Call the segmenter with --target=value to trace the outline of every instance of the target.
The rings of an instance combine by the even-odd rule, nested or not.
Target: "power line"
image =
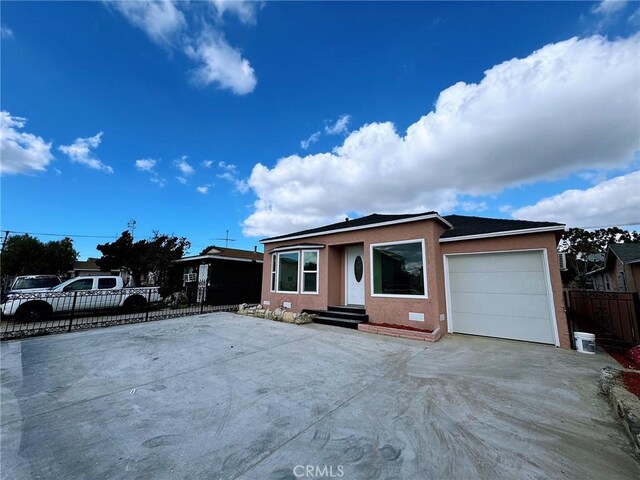
[[[37,235],[48,236],[65,237],[88,238],[118,238],[118,235],[93,235],[71,234],[45,233],[41,232],[30,232],[10,230],[4,230],[3,228],[0,232],[5,232],[8,234],[22,234]]]

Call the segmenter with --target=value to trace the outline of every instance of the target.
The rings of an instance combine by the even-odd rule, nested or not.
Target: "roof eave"
[[[189,261],[206,260],[211,260],[215,259],[224,260],[246,262],[258,262],[262,263],[264,259],[258,259],[233,257],[214,255],[198,255],[200,256],[186,257],[180,259],[174,260],[174,263],[181,263]]]
[[[449,228],[453,228],[453,225],[438,214],[427,214],[413,217],[363,225],[343,228],[339,228],[313,233],[298,235],[294,235],[272,239],[268,238],[259,241],[263,244],[272,243],[321,236],[338,233],[376,228],[398,224],[434,219],[439,221]]]
[[[438,242],[443,243],[490,238],[525,234],[544,233],[549,232],[564,231],[565,227],[564,225],[553,225],[555,226],[538,227],[523,229],[504,231],[491,232],[479,234],[467,235],[454,237],[440,238]]]

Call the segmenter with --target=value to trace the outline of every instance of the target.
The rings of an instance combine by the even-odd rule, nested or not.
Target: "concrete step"
[[[333,316],[323,316],[321,315],[314,318],[314,323],[318,323],[323,324],[347,328],[358,329],[358,326],[367,323],[366,320],[358,320],[341,318],[337,318]]]

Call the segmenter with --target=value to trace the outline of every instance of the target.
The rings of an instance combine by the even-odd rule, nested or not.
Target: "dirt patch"
[[[396,329],[414,331],[424,333],[433,333],[433,330],[429,329],[421,329],[414,327],[402,325],[383,323],[371,323],[369,324],[378,327],[392,328]]]

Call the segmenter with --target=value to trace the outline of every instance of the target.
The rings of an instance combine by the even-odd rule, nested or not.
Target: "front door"
[[[346,247],[346,303],[356,305],[364,305],[364,299],[365,295],[364,288],[364,250],[363,246]]]

